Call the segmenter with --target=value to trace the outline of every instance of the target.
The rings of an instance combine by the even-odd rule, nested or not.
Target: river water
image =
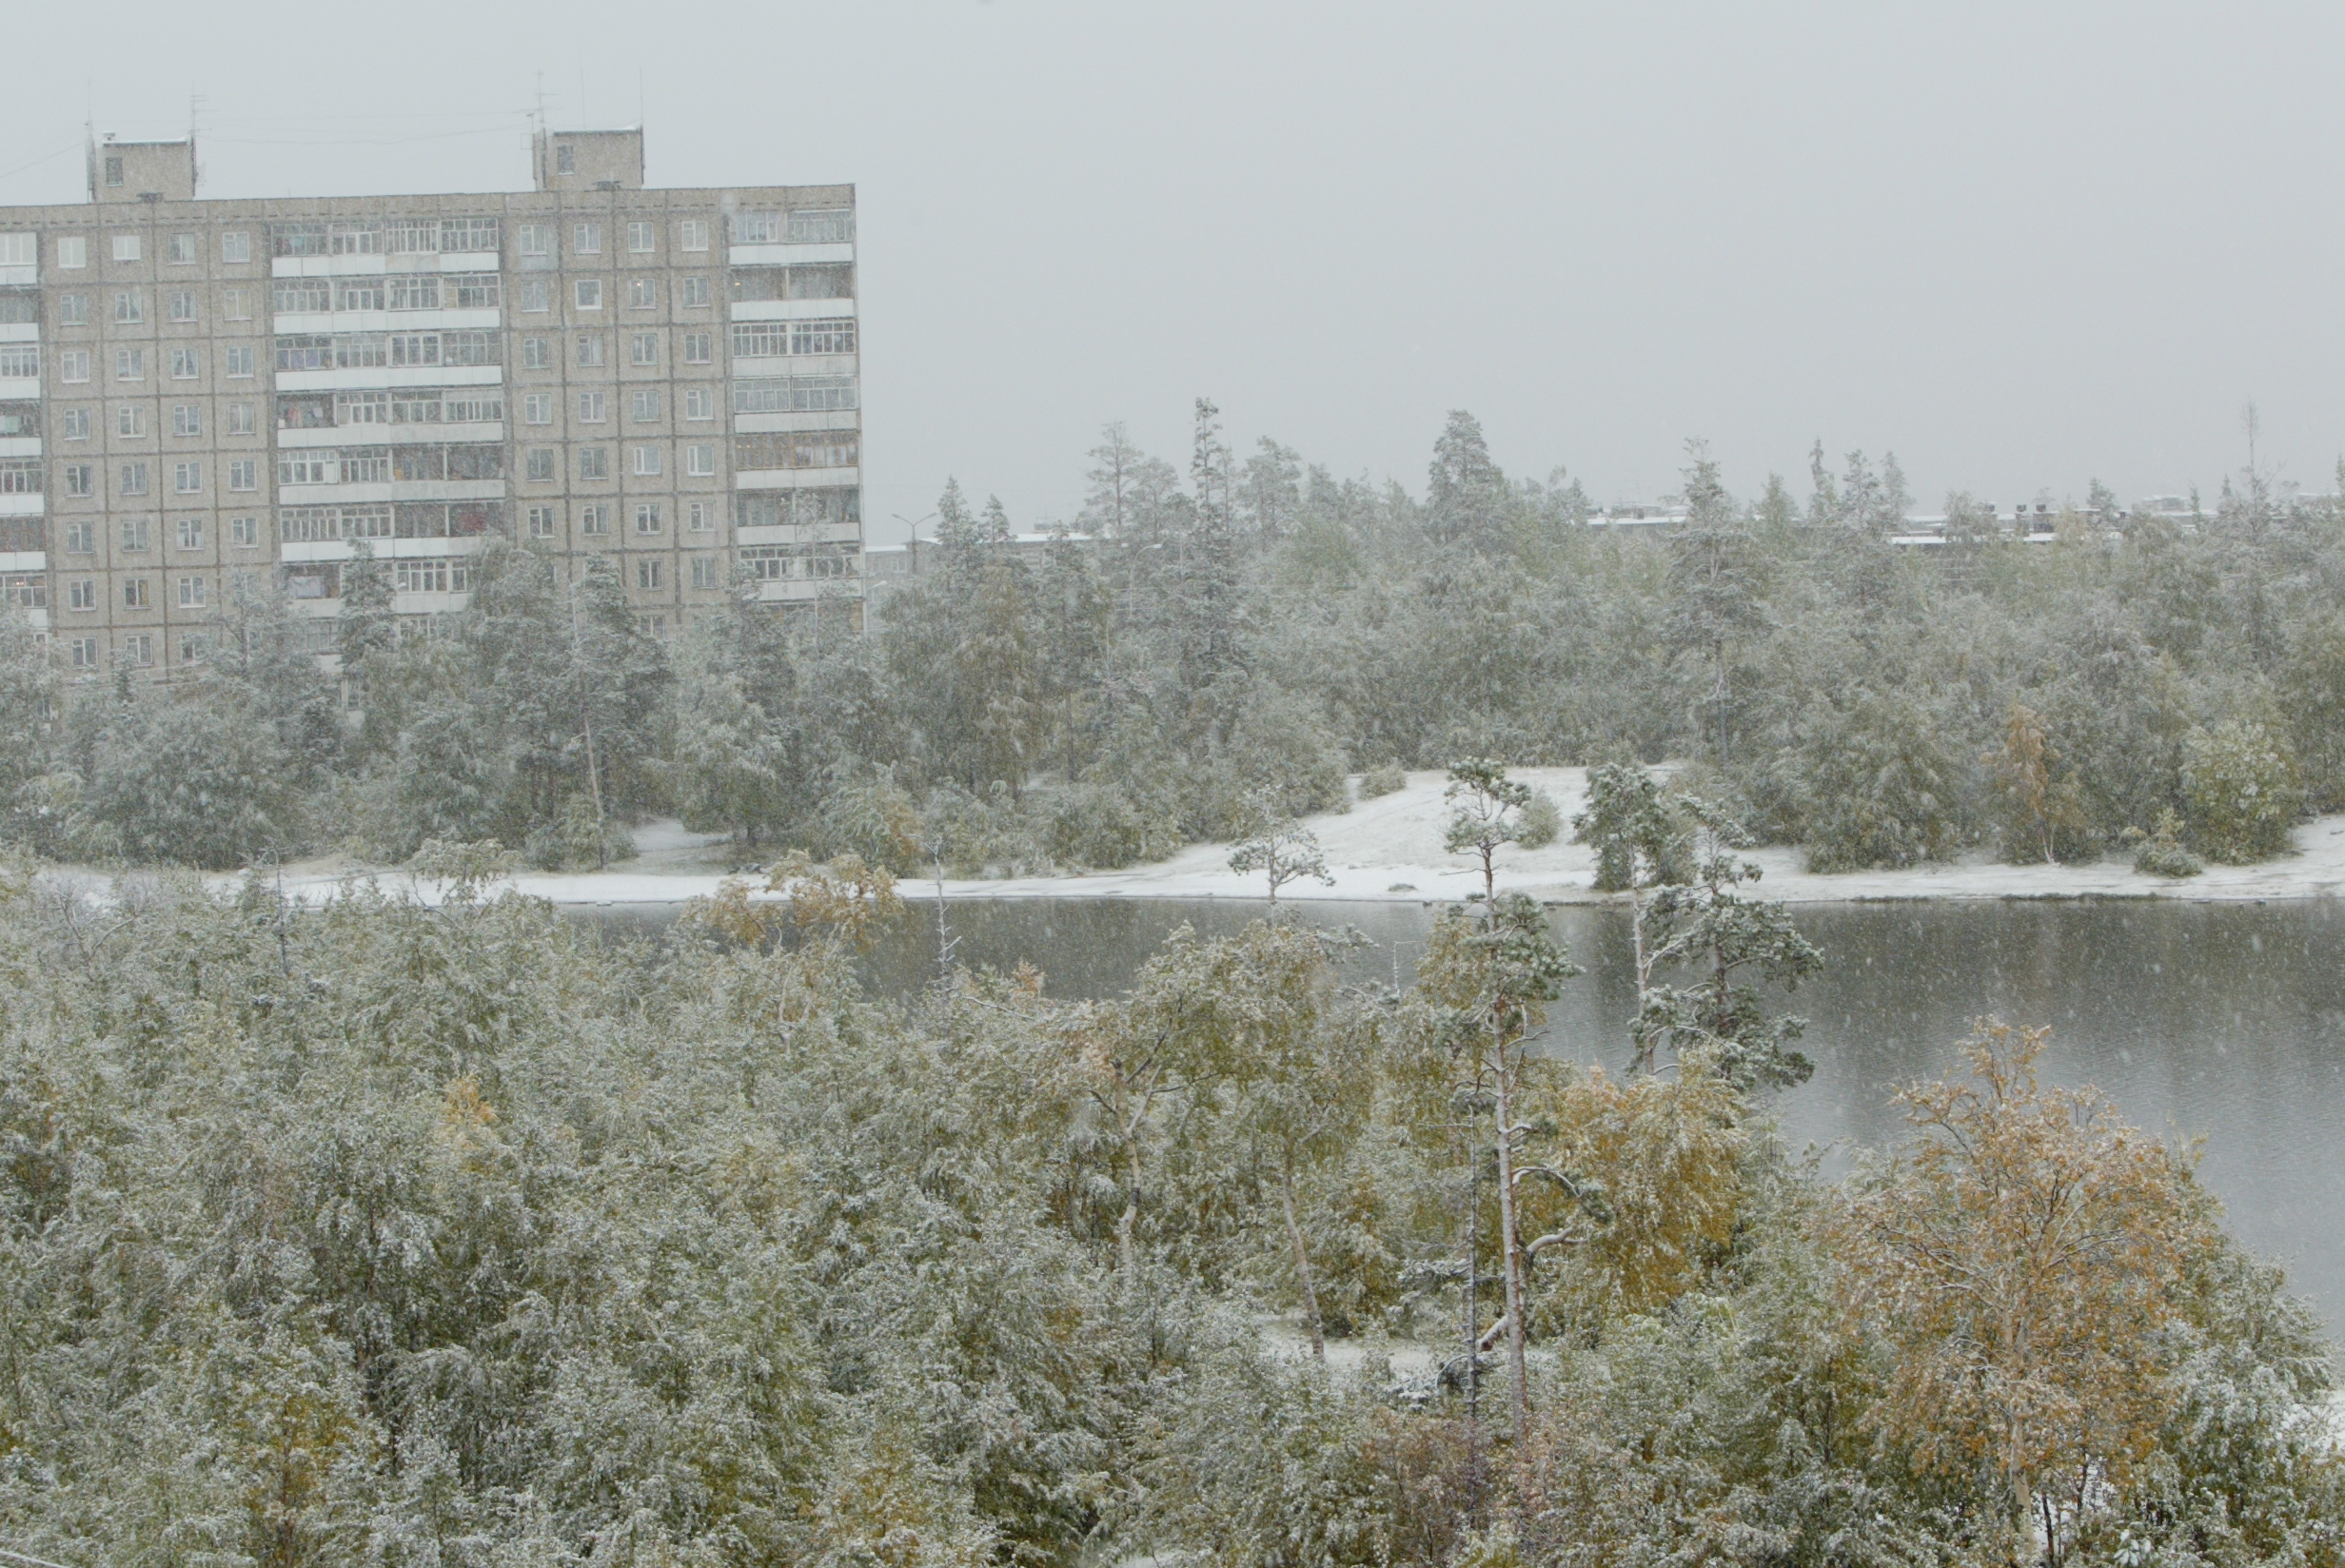
[[[2130,1122],[2168,1137],[2201,1141],[2200,1178],[2224,1202],[2232,1229],[2256,1252],[2287,1265],[2294,1288],[2315,1302],[2334,1334],[2345,1328],[2345,908],[2328,901],[2197,904],[2117,900],[1797,906],[1794,917],[1828,964],[1783,1004],[1810,1020],[1804,1048],[1817,1064],[1812,1082],[1779,1098],[1778,1114],[1793,1147],[1821,1146],[1836,1166],[1855,1145],[1882,1145],[1902,1130],[1891,1095],[1902,1084],[1961,1071],[1957,1044],[1980,1015],[2054,1029],[2041,1067],[2047,1081],[2101,1088]],[[1032,962],[1054,995],[1089,998],[1118,992],[1170,930],[1187,921],[1207,934],[1233,931],[1265,909],[1251,901],[1004,900],[949,905],[956,962],[1002,968]],[[1551,1010],[1550,1049],[1618,1068],[1634,990],[1625,911],[1566,906],[1552,919],[1585,971]],[[1407,982],[1435,911],[1429,906],[1312,902],[1286,906],[1311,924],[1353,926],[1373,943],[1350,960],[1355,976]],[[936,970],[936,906],[920,905],[914,922],[869,965],[876,990],[915,988]]]

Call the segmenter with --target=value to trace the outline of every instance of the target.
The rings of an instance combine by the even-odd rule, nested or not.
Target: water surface
[[[1815,1079],[1780,1098],[1779,1113],[1794,1147],[1825,1146],[1835,1166],[1854,1145],[1884,1143],[1902,1129],[1890,1097],[1898,1086],[1961,1069],[1957,1044],[1983,1015],[2053,1027],[2042,1068],[2047,1080],[2101,1088],[2130,1121],[2166,1136],[2202,1141],[2201,1179],[2224,1201],[2234,1231],[2255,1251],[2287,1264],[2295,1288],[2315,1300],[2334,1332],[2345,1324],[2345,907],[2327,901],[2203,905],[2115,900],[1799,906],[1797,923],[1825,951],[1828,967],[1783,1004],[1807,1017]],[[1023,960],[1043,970],[1050,994],[1092,998],[1118,992],[1169,931],[1186,922],[1208,935],[1233,931],[1265,911],[1258,901],[1214,899],[954,902],[947,911],[956,962],[1011,969]],[[1552,917],[1585,972],[1552,1009],[1552,1049],[1618,1067],[1634,991],[1624,911],[1566,906]],[[1435,911],[1427,905],[1307,903],[1286,906],[1312,924],[1353,926],[1373,943],[1349,960],[1355,978],[1407,982]],[[916,905],[917,918],[870,962],[871,983],[887,991],[916,987],[936,970],[936,906]]]

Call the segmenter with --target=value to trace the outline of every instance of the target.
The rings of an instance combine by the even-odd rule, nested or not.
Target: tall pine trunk
[[[1496,1148],[1502,1262],[1508,1340],[1513,1435],[1519,1460],[1527,1433],[1527,1338],[1521,1248],[1516,1214],[1512,1159],[1511,1083],[1504,1034],[1499,1032],[1493,1079],[1497,1130]]]
[[[1307,1241],[1298,1220],[1294,1197],[1291,1169],[1284,1169],[1281,1174],[1281,1192],[1284,1219],[1293,1251],[1298,1283],[1302,1294],[1309,1337],[1314,1358],[1324,1364],[1326,1358],[1322,1319]]]

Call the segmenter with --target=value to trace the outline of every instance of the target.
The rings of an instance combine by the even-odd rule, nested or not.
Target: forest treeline
[[[1260,815],[1342,808],[1348,773],[1488,756],[1529,765],[1686,758],[1705,792],[1823,869],[1908,864],[1984,844],[2018,861],[2124,853],[2161,872],[2276,853],[2304,813],[2345,807],[2345,517],[2336,499],[2288,495],[2250,470],[2196,517],[2121,516],[2104,493],[2060,515],[2052,543],[2015,541],[1967,495],[1948,496],[1942,545],[1892,545],[1910,503],[1895,460],[1812,458],[1804,498],[1776,476],[1739,500],[1697,442],[1685,469],[1685,519],[1660,529],[1596,527],[1576,481],[1510,480],[1464,413],[1437,440],[1424,496],[1332,476],[1271,440],[1241,458],[1203,401],[1186,473],[1107,431],[1074,534],[1039,549],[1015,542],[1004,509],[946,489],[922,575],[874,601],[868,636],[855,631],[844,600],[785,628],[747,595],[668,645],[640,634],[607,561],[570,580],[523,545],[499,539],[478,565],[471,606],[423,636],[397,636],[385,562],[353,562],[337,636],[361,723],[305,653],[284,604],[249,595],[226,609],[188,676],[162,692],[124,683],[65,702],[23,625],[0,629],[0,717],[22,743],[0,758],[7,833],[49,857],[230,866],[335,846],[402,860],[427,839],[497,840],[542,867],[591,865],[627,851],[622,825],[658,812],[739,836],[748,860],[788,848],[972,873],[1116,866],[1240,833]]]
[[[855,954],[902,915],[888,875],[855,859],[785,865],[767,902],[735,882],[653,942],[621,943],[520,895],[479,895],[510,852],[435,842],[436,908],[368,890],[297,911],[256,875],[223,892],[182,874],[121,882],[108,901],[18,869],[0,876],[0,1542],[77,1568],[671,1568],[678,1563],[936,1568],[1153,1560],[1237,1566],[1740,1563],[1755,1568],[1912,1568],[1961,1563],[2335,1568],[2345,1540],[2345,1473],[2327,1424],[2329,1352],[2310,1313],[2228,1239],[2188,1163],[2092,1096],[2038,1085],[2038,1034],[1988,1026],[1948,1078],[1906,1092],[1911,1139],[1835,1183],[1783,1149],[1764,1107],[1803,1069],[1754,984],[1813,964],[1780,908],[1744,902],[1724,813],[1620,768],[1581,827],[1641,903],[1641,1010],[1625,1039],[1529,1048],[1575,970],[1528,899],[1488,897],[1442,915],[1408,990],[1341,984],[1342,936],[1264,920],[1224,939],[1176,931],[1114,1001],[1056,1002],[1039,974],[950,971],[897,1001],[862,992]],[[1481,764],[1460,770],[1458,835],[1492,845],[1518,830],[1525,794]],[[1627,1055],[1619,1077],[1562,1058]]]

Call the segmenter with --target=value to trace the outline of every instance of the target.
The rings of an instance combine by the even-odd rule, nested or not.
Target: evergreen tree
[[[1248,529],[1256,541],[1274,544],[1293,529],[1301,507],[1301,465],[1298,453],[1266,437],[1260,440],[1257,454],[1245,462],[1239,500]]]
[[[1487,551],[1505,549],[1508,543],[1510,498],[1505,476],[1490,456],[1479,421],[1468,411],[1452,410],[1437,441],[1428,476],[1427,528],[1435,541]]]
[[[1687,518],[1671,531],[1666,636],[1682,658],[1702,666],[1696,696],[1697,730],[1712,747],[1720,765],[1732,765],[1731,719],[1736,708],[1729,655],[1736,642],[1763,632],[1768,624],[1760,598],[1762,564],[1754,539],[1724,488],[1705,442],[1690,440],[1685,446],[1692,464],[1684,471]]]

